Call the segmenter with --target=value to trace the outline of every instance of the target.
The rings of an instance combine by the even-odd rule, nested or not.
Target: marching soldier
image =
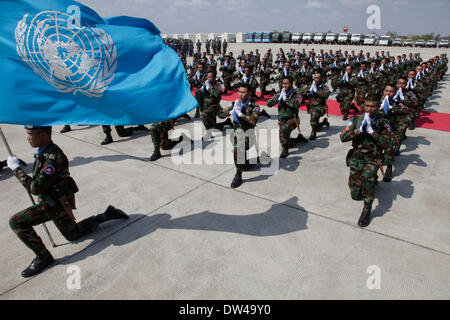
[[[364,107],[365,115],[357,115],[349,122],[340,136],[342,142],[352,141],[352,145],[353,149],[347,154],[347,166],[350,167],[349,185],[352,199],[358,201],[364,201],[364,208],[357,224],[362,228],[366,227],[370,224],[371,216],[372,204],[374,200],[374,191],[377,181],[377,173],[382,163],[382,158],[383,151],[389,144],[388,137],[383,133],[387,131],[389,135],[390,128],[389,124],[381,118],[377,112],[380,106],[379,97],[370,94],[365,101]]]
[[[33,195],[37,195],[39,199],[38,203],[12,216],[9,222],[11,228],[23,243],[37,255],[31,263],[22,273],[22,277],[31,277],[41,272],[55,262],[53,257],[35,231],[33,227],[52,220],[56,226],[68,241],[73,241],[95,231],[101,223],[114,219],[129,219],[126,214],[112,206],[108,207],[104,213],[86,219],[78,223],[72,212],[75,208],[75,195],[78,191],[78,187],[69,172],[69,166],[67,157],[63,152],[51,139],[51,127],[40,127],[26,126],[29,144],[33,147],[37,147],[32,177],[28,176],[21,168],[19,159],[15,156],[10,156],[7,162],[9,167],[14,173],[23,186]]]
[[[397,83],[397,90],[396,94],[394,98],[399,104],[399,108],[397,128],[397,133],[401,144],[406,138],[406,132],[412,120],[413,115],[415,115],[418,104],[418,100],[412,89],[406,89],[408,82],[407,78],[403,77],[400,77]],[[396,150],[396,155],[399,155],[399,150]]]
[[[252,88],[250,87],[248,83],[241,83],[238,92],[239,99],[232,103],[230,107],[224,111],[233,117],[234,131],[233,137],[234,155],[234,161],[236,168],[236,173],[231,184],[231,188],[238,188],[242,183],[242,172],[251,168],[252,165],[247,157],[247,151],[254,145],[255,141],[254,132],[251,131],[255,128],[258,119],[258,115],[260,111],[259,107],[251,101]]]
[[[331,85],[333,92],[336,92],[337,88],[337,82],[342,75],[343,65],[339,60],[340,60],[338,56],[335,56],[333,64],[329,67],[330,73]]]
[[[204,85],[196,91],[195,95],[200,105],[201,118],[206,130],[216,128],[214,129],[223,130],[224,125],[228,125],[232,126],[231,120],[229,119],[222,123],[217,123],[216,118],[219,113],[223,112],[222,108],[220,104],[222,94],[222,90],[220,86],[216,84],[216,76],[214,72],[210,71],[207,76],[207,79]]]
[[[274,71],[273,70],[270,66],[268,66],[266,58],[261,61],[261,67],[259,68],[260,84],[260,89],[261,91],[260,98],[264,98],[265,97],[263,96],[267,94],[267,87],[270,83],[271,75]],[[273,90],[271,92],[275,94],[275,89],[271,89]]]
[[[229,90],[232,90],[231,84],[233,77],[233,75],[236,69],[234,65],[231,62],[231,58],[228,54],[225,58],[225,60],[224,65],[219,69],[222,73],[222,77],[224,84],[225,89],[223,94],[227,94]]]
[[[362,107],[364,104],[365,98],[369,91],[370,84],[370,80],[369,73],[366,69],[367,65],[365,61],[362,61],[360,65],[360,70],[357,77],[358,81],[358,85],[356,89],[356,92],[355,101],[357,105]]]
[[[289,154],[289,148],[292,147],[299,142],[303,142],[307,143],[308,141],[300,132],[300,121],[298,110],[300,107],[300,100],[295,89],[293,89],[293,80],[292,76],[284,76],[282,82],[283,89],[282,87],[281,93],[277,94],[267,102],[267,107],[272,107],[278,104],[278,119],[280,143],[282,148],[280,158],[286,158]],[[296,139],[290,139],[291,133],[294,129],[299,129],[299,133]]]
[[[356,76],[352,73],[353,69],[352,65],[348,64],[345,69],[344,76],[340,79],[336,81],[336,83],[340,90],[336,98],[340,105],[340,109],[343,116],[343,120],[348,120],[348,115],[351,108],[358,113],[358,109],[352,104],[355,94],[356,87],[358,86],[358,80]]]
[[[294,75],[296,87],[300,90],[305,87],[309,87],[312,83],[313,79],[313,70],[309,65],[308,67],[308,63],[307,59],[302,61],[302,66],[296,71]]]
[[[307,88],[303,88],[301,92],[302,96],[303,97],[310,101],[310,111],[309,111],[311,118],[310,123],[312,130],[309,140],[315,140],[317,132],[319,132],[323,126],[329,127],[330,125],[326,117],[321,123],[319,118],[327,114],[328,107],[326,103],[330,93],[325,81],[322,79],[322,75],[319,73],[314,74],[314,80],[309,91]]]

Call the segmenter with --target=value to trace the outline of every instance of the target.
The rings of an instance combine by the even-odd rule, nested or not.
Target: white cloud
[[[376,0],[339,0],[339,1],[343,6],[354,7],[369,6],[367,5],[377,4],[378,1]]]
[[[309,0],[306,5],[306,8],[326,8],[330,7],[329,4],[326,3],[322,1],[316,0]]]
[[[199,8],[203,8],[208,7],[208,8],[212,6],[210,2],[207,0],[175,0],[172,5],[172,7],[182,7]]]

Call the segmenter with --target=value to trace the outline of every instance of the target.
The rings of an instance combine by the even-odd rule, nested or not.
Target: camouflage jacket
[[[248,83],[253,90],[256,90],[257,87],[259,87],[259,84],[257,80],[252,76],[250,76],[246,82],[247,83]],[[239,79],[236,79],[234,83],[232,85],[233,88],[238,88],[242,82],[243,84],[244,82],[243,78]]]
[[[222,93],[222,89],[220,85],[215,84],[209,89],[207,91],[205,86],[203,86],[196,91],[195,94],[196,97],[199,102],[200,108],[202,110],[211,107],[215,107],[220,106],[220,104]]]
[[[218,70],[222,71],[222,77],[225,78],[232,78],[235,71],[236,70],[234,65],[231,64],[231,61],[227,66],[223,66]]]
[[[405,99],[401,100],[398,98],[396,99],[399,104],[399,113],[402,114],[407,114],[415,112],[415,109],[417,109],[419,105],[419,103],[417,97],[412,90],[405,89],[403,93],[404,98]]]
[[[306,87],[301,90],[301,95],[305,98],[310,101],[311,108],[312,107],[319,107],[327,106],[327,100],[330,94],[328,86],[323,82],[318,85],[317,86],[317,91],[313,93],[310,90],[310,88]]]
[[[336,80],[336,85],[340,88],[340,92],[343,93],[348,93],[355,92],[355,88],[359,85],[358,80],[357,75],[353,74],[349,77],[349,81],[345,82],[342,77]]]
[[[41,152],[35,154],[35,158],[32,177],[28,176],[21,168],[18,168],[15,173],[17,178],[21,183],[31,194],[39,196],[39,201],[45,201],[52,207],[56,206],[60,198],[64,196],[68,198],[73,198],[74,195],[78,190],[74,181],[70,176],[67,157],[59,147],[51,141]]]
[[[258,120],[258,115],[260,111],[260,107],[250,100],[242,107],[241,112],[243,114],[240,118],[235,114],[231,115],[233,119],[234,129],[241,129],[245,131],[249,129],[253,129],[255,127]],[[234,110],[235,102],[232,103],[228,108],[224,109],[224,113],[229,113]]]
[[[364,121],[364,114],[356,116],[350,120],[345,128],[340,135],[341,142],[345,142],[352,141],[353,152],[352,157],[359,160],[366,161],[376,161],[377,159],[381,159],[381,154],[384,148],[386,136],[390,134],[391,128],[388,121],[384,119],[377,113],[374,118],[371,119],[372,123],[373,134],[361,133],[360,129]]]
[[[291,91],[286,94],[286,100],[281,100],[281,103],[279,100],[281,93],[276,94],[274,97],[267,102],[267,107],[272,107],[278,104],[278,121],[284,122],[294,118],[299,118],[298,114],[298,110],[300,107],[301,101],[297,94],[296,89],[291,89]]]
[[[313,69],[309,66],[305,68],[305,72],[302,72],[302,68],[301,67],[295,71],[294,75],[296,84],[298,86],[309,83],[311,83],[313,79]]]

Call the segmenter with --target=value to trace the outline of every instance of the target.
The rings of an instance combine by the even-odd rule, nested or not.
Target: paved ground
[[[424,299],[450,299],[450,223],[448,191],[450,187],[449,150],[448,145],[449,133],[421,128],[408,132],[408,138],[394,169],[394,180],[388,184],[381,181],[377,187],[373,223],[364,231],[356,226],[363,204],[351,200],[347,184],[348,172],[344,158],[351,145],[340,143],[339,134],[345,124],[341,117],[330,116],[331,127],[318,135],[318,139],[294,150],[288,159],[278,159],[275,150],[267,150],[275,162],[279,160],[280,170],[272,176],[261,175],[260,167],[244,174],[245,183],[237,191],[229,188],[234,172],[233,164],[174,164],[168,154],[154,164],[146,161],[153,151],[150,137],[143,133],[127,138],[118,138],[114,131],[115,143],[105,146],[98,144],[104,137],[100,126],[73,126],[73,131],[63,135],[58,133],[61,127],[54,127],[54,140],[66,153],[70,161],[72,175],[80,187],[76,214],[78,221],[103,211],[110,203],[124,210],[132,217],[127,221],[107,222],[94,234],[70,244],[61,236],[52,223],[47,224],[59,247],[52,249],[41,226],[36,229],[59,263],[37,277],[26,280],[19,275],[34,256],[17,238],[8,227],[9,216],[29,205],[28,196],[7,168],[0,172],[0,241],[3,245],[0,268],[0,299],[327,299]],[[26,141],[24,129],[20,126],[2,125],[13,152],[30,164],[33,160],[33,151]],[[450,89],[448,79],[439,88],[430,106],[438,112],[449,113]],[[74,265],[81,269],[81,289],[67,289],[68,267]],[[368,266],[379,266],[381,289],[370,290],[367,286]],[[268,109],[273,119],[260,121],[258,128],[277,129],[276,110]],[[224,141],[217,131],[215,141],[203,146],[205,154]],[[306,135],[310,132],[308,113],[301,112],[302,129]],[[193,132],[193,122],[183,120],[177,127]],[[435,55],[443,50],[421,49],[422,56]],[[250,49],[250,44],[230,47],[237,54],[241,48]],[[6,159],[6,150],[0,146],[0,159]],[[277,51],[278,45],[272,45],[273,51]]]

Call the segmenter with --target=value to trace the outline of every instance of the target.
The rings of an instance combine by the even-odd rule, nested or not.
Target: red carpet
[[[450,132],[450,114],[443,113],[431,112],[425,110],[422,113],[420,118],[416,120],[416,127]],[[339,103],[334,100],[327,100],[328,109],[328,113],[331,115],[342,116],[339,107]],[[237,91],[234,91],[227,94],[222,95],[222,100],[227,101],[235,101],[238,97]],[[256,99],[256,103],[259,105],[266,106],[269,99],[273,97],[273,95],[268,95],[263,99]],[[300,110],[306,111],[306,106],[302,106]],[[351,111],[350,113],[350,117],[355,114]]]

